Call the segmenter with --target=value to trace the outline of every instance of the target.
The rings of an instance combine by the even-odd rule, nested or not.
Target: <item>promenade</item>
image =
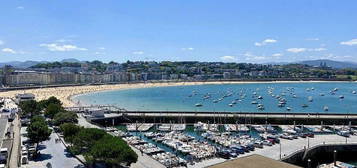
[[[84,167],[82,163],[80,161],[67,151],[66,147],[61,142],[55,143],[55,139],[59,137],[54,133],[52,133],[50,137],[50,140],[46,141],[39,145],[41,156],[35,160],[34,161],[30,161],[29,164],[21,166],[24,168],[33,168],[46,167],[46,164],[51,163],[52,167],[53,168],[63,168],[68,167],[73,168],[77,166],[78,167]]]

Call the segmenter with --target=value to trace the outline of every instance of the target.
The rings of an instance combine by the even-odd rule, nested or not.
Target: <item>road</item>
[[[7,126],[8,119],[5,117],[1,116],[1,113],[0,115],[0,147],[2,144],[2,142],[4,138],[5,134],[5,133]]]
[[[30,161],[30,163],[23,167],[30,168],[36,168],[44,166],[48,163],[51,163],[52,167],[53,168],[72,168],[79,165],[83,164],[80,162],[68,152],[62,142],[55,143],[55,139],[59,137],[54,133],[52,133],[50,137],[51,137],[51,139],[42,143],[39,147],[40,149],[41,157],[35,161]]]
[[[20,148],[20,122],[17,114],[16,117],[13,122],[14,126],[13,132],[14,131],[13,147],[10,160],[10,167],[18,167],[18,162],[20,155],[19,150],[20,152],[19,146]]]

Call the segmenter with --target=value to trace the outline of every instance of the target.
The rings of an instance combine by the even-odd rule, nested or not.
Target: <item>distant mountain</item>
[[[76,59],[72,58],[69,59],[64,59],[60,62],[65,62],[74,63],[78,63],[83,62]]]
[[[18,61],[10,61],[12,62],[8,62],[0,63],[0,67],[4,67],[6,65],[10,65],[17,68],[27,68],[40,63],[46,63],[46,61],[23,61],[25,62]]]
[[[326,63],[326,66],[339,69],[344,68],[357,68],[357,63],[353,62],[349,62],[337,61],[325,59],[321,59],[319,60],[310,60],[298,62],[296,63],[304,64],[312,66],[319,66]]]
[[[40,63],[49,63],[49,61],[23,61],[25,62],[19,61],[9,61],[11,62],[6,62],[0,63],[0,68],[5,66],[6,65],[10,65],[16,68],[28,68],[32,66],[36,65]],[[82,62],[76,59],[70,58],[72,59],[64,59],[61,61],[59,62],[64,62],[77,63]]]

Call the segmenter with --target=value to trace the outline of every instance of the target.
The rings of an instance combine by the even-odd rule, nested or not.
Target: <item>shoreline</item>
[[[108,91],[119,90],[135,89],[144,88],[165,87],[176,86],[182,86],[205,85],[230,84],[246,84],[269,83],[273,84],[280,83],[354,83],[349,81],[208,81],[206,82],[176,82],[154,83],[134,83],[118,84],[96,85],[91,85],[71,86],[57,87],[41,88],[29,89],[13,90],[2,92],[0,92],[0,97],[7,97],[14,98],[16,94],[23,93],[30,93],[34,94],[37,101],[41,100],[46,99],[52,96],[56,97],[62,101],[64,107],[68,107],[75,106],[77,103],[73,101],[73,98],[79,95]]]

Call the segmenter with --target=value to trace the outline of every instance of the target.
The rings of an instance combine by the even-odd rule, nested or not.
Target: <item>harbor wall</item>
[[[141,112],[118,112],[116,116],[112,115],[111,117],[101,117],[91,118],[90,120],[104,125],[108,124],[112,124],[113,122],[117,125],[123,123],[184,123],[191,124],[199,122],[222,124],[234,124],[238,123],[243,124],[261,124],[290,125],[294,124],[299,125],[322,125],[357,125],[357,114],[313,114],[285,113],[230,113],[218,112],[214,113],[206,112]]]
[[[351,161],[355,161],[357,158],[357,144],[327,144],[325,145],[321,145],[315,146],[305,150],[301,150],[294,153],[282,159],[282,161],[296,165],[304,167],[309,167],[309,161],[307,160],[310,160],[310,167],[316,167],[321,164],[328,163],[332,163],[334,160],[334,151],[336,151],[336,160],[339,161],[346,162]]]

